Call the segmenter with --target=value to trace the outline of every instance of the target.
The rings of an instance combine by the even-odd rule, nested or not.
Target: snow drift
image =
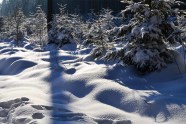
[[[158,123],[167,124],[184,124],[186,121],[186,76],[182,70],[181,74],[176,64],[169,65],[168,67],[160,72],[151,73],[145,76],[140,76],[135,73],[133,67],[124,67],[119,64],[104,64],[100,62],[89,61],[82,60],[86,55],[81,55],[75,52],[60,50],[55,50],[51,47],[46,48],[46,51],[37,52],[29,48],[30,44],[26,44],[23,48],[12,48],[6,43],[0,43],[1,48],[0,49],[1,56],[0,57],[0,123],[3,124],[143,124],[141,123],[154,124]],[[182,62],[181,69],[185,69],[184,65]]]

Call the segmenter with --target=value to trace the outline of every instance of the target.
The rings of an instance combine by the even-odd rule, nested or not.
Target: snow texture
[[[100,62],[94,62],[84,58],[89,55],[85,51],[80,51],[56,50],[52,45],[46,46],[45,51],[33,49],[31,44],[27,43],[21,48],[17,47],[11,48],[9,43],[1,42],[0,45],[0,123],[3,124],[140,124],[144,123],[149,124],[185,124],[186,120],[186,77],[184,60],[179,55],[176,59],[181,69],[181,73],[176,64],[172,64],[160,72],[154,72],[145,76],[140,76],[134,73],[134,68],[131,66],[125,67],[119,64],[104,64]],[[84,54],[75,54],[78,53],[84,52]],[[138,61],[138,56],[135,61]]]

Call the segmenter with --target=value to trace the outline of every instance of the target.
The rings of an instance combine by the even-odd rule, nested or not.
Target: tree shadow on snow
[[[63,106],[64,102],[67,98],[64,97],[63,92],[63,88],[61,88],[62,84],[64,83],[62,78],[61,78],[65,69],[61,64],[60,66],[59,57],[59,51],[55,48],[52,49],[49,49],[49,59],[47,60],[50,64],[49,67],[50,71],[50,75],[45,79],[50,85],[51,98],[52,106],[50,110],[52,111],[51,114],[51,116],[52,124],[55,124],[56,120],[63,120],[61,119],[65,117],[64,116],[60,116],[60,114],[68,112],[70,112],[70,111],[63,107],[63,108],[59,106]]]
[[[71,100],[71,95],[74,93],[69,90],[73,88],[75,89],[77,93],[78,91],[73,87],[71,88],[69,84],[69,87],[63,78],[64,74],[70,75],[75,73],[77,71],[74,69],[68,69],[63,65],[60,63],[61,59],[61,57],[59,51],[56,49],[52,49],[54,50],[49,50],[49,51],[50,75],[49,75],[46,80],[50,83],[51,90],[51,97],[52,107],[50,107],[52,112],[51,111],[51,116],[52,124],[55,124],[67,122],[71,123],[75,122],[79,120],[85,120],[83,119],[88,117],[85,114],[81,113],[73,112],[72,107],[71,109],[68,105]]]

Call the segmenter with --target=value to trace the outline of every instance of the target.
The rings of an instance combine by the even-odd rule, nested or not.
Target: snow
[[[135,56],[134,55],[134,60],[136,63],[139,62],[143,62],[149,59],[149,56],[145,53],[143,52],[145,51],[140,50],[142,51],[137,52]]]
[[[16,47],[12,48],[9,43],[1,42],[0,47],[0,124],[26,124],[30,123],[39,124],[140,124],[144,123],[149,124],[155,124],[159,123],[166,124],[185,124],[186,120],[186,78],[184,61],[178,53],[174,52],[174,56],[175,56],[181,72],[178,70],[178,66],[175,64],[171,64],[160,72],[156,72],[143,76],[136,74],[133,66],[125,67],[119,64],[105,64],[101,62],[92,61],[84,48],[82,51],[70,51],[69,49],[65,48],[65,50],[56,50],[52,45],[45,48],[45,50],[34,50],[31,44],[25,43],[22,48]],[[72,48],[70,45],[65,47]]]

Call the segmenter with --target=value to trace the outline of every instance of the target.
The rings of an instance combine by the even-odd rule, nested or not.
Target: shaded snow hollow
[[[184,73],[180,74],[178,67],[174,64],[160,72],[156,72],[145,76],[139,76],[135,74],[132,67],[124,67],[120,65],[116,65],[96,64],[96,62],[88,61],[86,55],[81,55],[71,51],[55,50],[51,48],[46,51],[42,52],[38,50],[32,50],[31,44],[26,44],[24,48],[15,48],[11,49],[7,43],[0,43],[0,123],[3,124],[144,124],[154,124],[158,123],[167,124],[185,124],[186,120],[186,76]],[[178,61],[181,71],[184,72],[185,67],[183,61]],[[76,52],[81,54],[87,50]]]

